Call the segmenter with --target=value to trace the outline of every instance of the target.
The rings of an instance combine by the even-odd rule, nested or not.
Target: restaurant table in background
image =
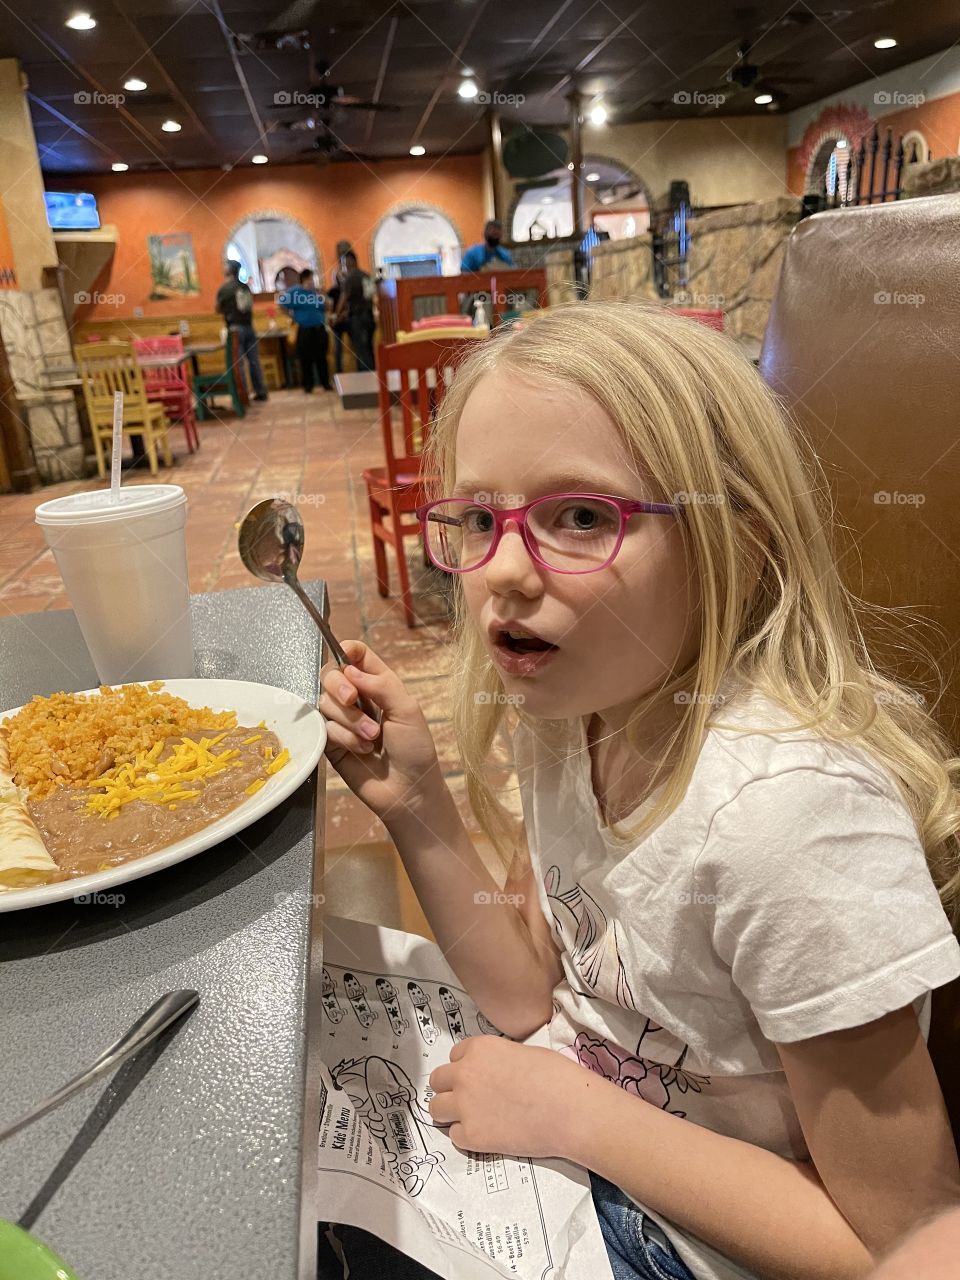
[[[185,355],[190,358],[194,376],[199,376],[200,372],[199,361],[199,356],[213,354],[224,351],[225,345],[223,341],[185,343],[184,348]]]
[[[65,903],[0,915],[0,1125],[12,1121],[89,1064],[166,990],[196,988],[201,1004],[175,1030],[107,1077],[0,1146],[0,1215],[31,1229],[86,1280],[145,1278],[315,1280],[318,1095],[303,1082],[317,1077],[320,1003],[320,914],[314,886],[322,875],[325,761],[316,774],[278,808],[231,839],[172,868],[116,887],[121,905]],[[315,704],[321,658],[319,632],[295,597],[281,585],[198,595],[192,599],[198,677],[250,680],[286,688]],[[40,694],[96,687],[97,678],[71,610],[0,619],[0,708],[13,708]],[[313,601],[327,613],[325,585],[306,583]]]
[[[189,353],[185,352],[181,355],[137,355],[137,362],[142,369],[174,368],[185,364],[189,357]]]
[[[272,353],[279,362],[284,387],[291,387],[293,383],[293,378],[290,366],[290,355],[288,345],[288,331],[275,326],[273,328],[257,329],[257,335],[261,345],[261,353]]]

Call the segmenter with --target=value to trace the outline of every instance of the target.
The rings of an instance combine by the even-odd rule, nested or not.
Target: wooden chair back
[[[406,484],[411,474],[419,476],[421,455],[429,432],[429,427],[462,355],[475,346],[476,339],[464,338],[433,339],[426,337],[421,341],[381,344],[376,357],[379,400],[379,414],[386,469],[391,484]]]
[[[142,369],[129,342],[101,342],[76,346],[74,352],[91,426],[112,425],[115,392],[122,391],[124,399],[124,420],[142,420],[148,404]]]

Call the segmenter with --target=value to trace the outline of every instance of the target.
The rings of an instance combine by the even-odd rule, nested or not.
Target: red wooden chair
[[[178,335],[159,335],[135,339],[133,346],[138,359],[145,356],[181,357],[182,364],[165,368],[144,368],[143,373],[147,398],[162,404],[169,420],[180,422],[183,427],[190,453],[200,446],[194,407],[193,390],[189,379],[185,373],[185,362],[187,357],[184,351],[182,338]]]
[[[384,465],[363,470],[363,478],[367,487],[378,591],[385,598],[390,593],[386,546],[391,546],[396,554],[401,596],[407,625],[413,628],[415,620],[404,539],[421,532],[413,513],[425,500],[424,487],[427,477],[421,473],[421,454],[429,428],[457,359],[475,345],[476,339],[449,338],[432,340],[427,336],[421,341],[379,345],[376,357],[380,423],[384,449]]]

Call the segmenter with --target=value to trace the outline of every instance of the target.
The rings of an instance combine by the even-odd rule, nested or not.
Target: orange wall
[[[876,116],[880,131],[881,150],[878,154],[878,169],[882,172],[882,148],[887,127],[891,128],[895,146],[898,138],[913,130],[918,130],[924,135],[934,160],[954,155],[960,151],[960,93],[953,93],[896,111]],[[789,192],[799,195],[803,193],[805,176],[799,164],[799,147],[789,147],[787,154],[787,183]],[[876,190],[880,189],[880,175],[875,180]],[[891,159],[890,183],[893,179],[893,163]]]
[[[78,175],[67,187],[92,191],[98,200],[102,225],[115,224],[119,242],[110,264],[97,280],[95,288],[111,300],[78,307],[76,321],[132,315],[137,307],[145,317],[196,313],[213,309],[214,297],[223,278],[222,263],[228,235],[247,215],[265,209],[282,211],[301,221],[314,237],[327,281],[338,239],[351,240],[363,266],[370,267],[374,231],[384,214],[400,205],[419,202],[436,206],[450,218],[467,246],[480,239],[485,218],[482,155],[464,155],[435,160],[385,160],[369,165],[357,162],[244,169],[226,173],[218,169],[165,173]],[[201,291],[199,296],[151,301],[147,235],[191,231]]]

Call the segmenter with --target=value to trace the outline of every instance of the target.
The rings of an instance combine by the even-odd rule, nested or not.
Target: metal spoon
[[[244,565],[252,574],[266,581],[286,583],[296,594],[318,627],[340,669],[351,661],[340,645],[328,624],[299,583],[297,572],[304,546],[304,525],[296,507],[279,498],[262,500],[248,512],[241,523],[238,536],[239,552]],[[382,720],[382,709],[360,694],[357,706],[380,727]],[[374,740],[373,754],[378,754],[382,747],[382,735]]]
[[[138,1052],[191,1009],[199,1002],[198,991],[186,989],[169,992],[162,997],[122,1036],[107,1048],[94,1063],[12,1124],[0,1130],[0,1142],[13,1135],[35,1120],[45,1115],[98,1078]]]

